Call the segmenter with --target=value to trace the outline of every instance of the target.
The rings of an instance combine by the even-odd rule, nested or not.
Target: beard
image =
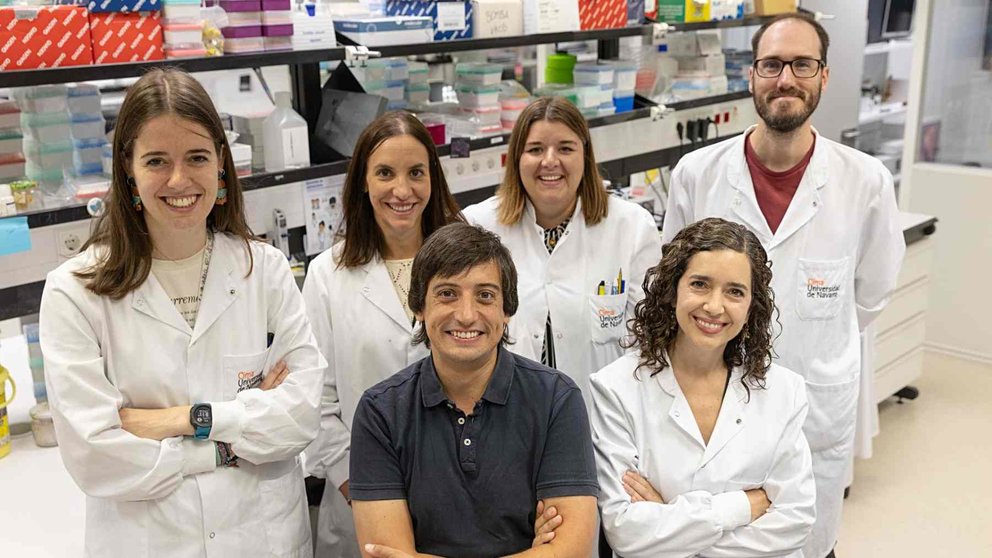
[[[816,90],[807,92],[797,89],[786,91],[775,91],[763,97],[754,96],[753,101],[758,115],[770,129],[780,133],[790,133],[803,125],[817,108],[820,97],[820,86]],[[770,104],[774,99],[781,96],[794,96],[802,101],[802,106],[798,110],[786,112],[773,110]]]

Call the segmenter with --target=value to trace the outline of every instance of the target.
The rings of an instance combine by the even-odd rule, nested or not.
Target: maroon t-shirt
[[[785,171],[777,172],[770,170],[762,164],[750,143],[749,138],[745,138],[745,154],[757,201],[772,233],[776,232],[796,192],[813,154],[815,143],[815,134],[814,143],[801,161],[792,168]]]

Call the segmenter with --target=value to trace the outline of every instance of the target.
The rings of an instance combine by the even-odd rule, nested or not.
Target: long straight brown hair
[[[607,216],[608,212],[609,195],[605,189],[596,162],[589,130],[585,117],[572,103],[563,97],[542,97],[532,103],[522,111],[515,124],[509,141],[504,178],[496,193],[499,202],[498,221],[506,226],[516,224],[523,216],[527,196],[520,174],[519,165],[532,125],[537,121],[558,122],[564,124],[581,139],[584,151],[583,175],[577,194],[582,201],[583,214],[587,225],[594,225]]]
[[[144,283],[151,269],[153,247],[144,216],[134,208],[131,189],[127,182],[135,139],[148,121],[157,117],[170,114],[203,126],[209,133],[226,174],[224,180],[227,191],[227,205],[215,205],[208,216],[206,226],[217,232],[227,233],[240,238],[244,241],[251,274],[253,262],[249,243],[254,237],[245,219],[243,195],[222,123],[209,96],[198,81],[181,69],[151,69],[129,88],[119,113],[114,132],[112,179],[105,212],[97,221],[93,233],[81,249],[96,246],[102,249],[95,264],[74,274],[86,281],[86,287],[94,293],[115,299],[120,299]]]
[[[431,192],[421,220],[422,235],[425,241],[434,231],[452,222],[464,222],[458,205],[450,191],[433,141],[425,126],[411,113],[404,111],[394,111],[382,115],[366,127],[359,138],[348,166],[343,193],[345,228],[343,250],[337,263],[339,267],[355,267],[362,266],[385,254],[385,238],[375,219],[374,212],[366,187],[366,175],[371,154],[389,138],[405,135],[410,136],[423,145],[427,152]]]

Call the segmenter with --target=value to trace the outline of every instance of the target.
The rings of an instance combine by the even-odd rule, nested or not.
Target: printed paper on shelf
[[[93,43],[93,55],[97,64],[106,63],[118,63],[160,60],[164,58],[163,45],[163,35],[159,12],[143,12],[141,13],[120,13],[90,14],[90,24]]]
[[[76,6],[44,6],[40,7],[0,7],[0,70],[32,69],[92,64],[93,60],[89,25],[85,8]]]
[[[621,28],[625,27],[627,23],[627,0],[579,0],[579,8],[580,30],[587,30]]]

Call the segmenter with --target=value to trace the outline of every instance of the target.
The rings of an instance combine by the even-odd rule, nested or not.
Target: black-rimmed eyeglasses
[[[799,58],[789,61],[785,61],[775,58],[762,58],[754,61],[753,66],[758,76],[764,78],[774,78],[779,77],[786,66],[791,66],[792,73],[797,78],[806,79],[815,77],[826,63],[818,59],[806,58]]]

